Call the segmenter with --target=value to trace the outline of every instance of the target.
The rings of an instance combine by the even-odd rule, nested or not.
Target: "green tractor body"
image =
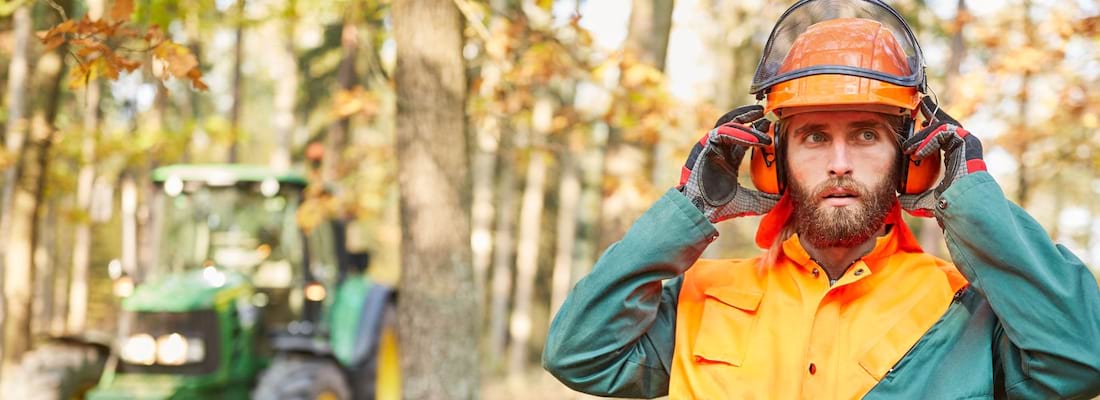
[[[265,168],[221,165],[168,166],[154,171],[154,181],[160,189],[154,210],[156,263],[121,303],[119,334],[98,383],[85,397],[92,400],[125,399],[368,398],[397,398],[396,349],[392,331],[393,290],[369,280],[364,273],[367,261],[364,255],[349,254],[345,249],[342,223],[322,220],[303,230],[297,218],[307,180],[301,175],[271,172]]]

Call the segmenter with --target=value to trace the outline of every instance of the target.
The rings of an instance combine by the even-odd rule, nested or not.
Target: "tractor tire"
[[[352,400],[351,392],[343,370],[330,360],[315,357],[290,355],[276,358],[268,369],[264,371],[251,397],[256,400]]]
[[[106,354],[100,349],[94,346],[76,343],[58,342],[47,344],[25,354],[18,369],[11,379],[15,384],[13,388],[13,398],[28,400],[60,400],[83,399],[89,390],[97,384],[106,362]]]

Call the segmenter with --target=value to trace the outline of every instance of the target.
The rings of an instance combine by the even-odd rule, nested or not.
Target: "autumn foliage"
[[[134,7],[132,0],[119,0],[114,2],[108,18],[92,20],[87,16],[79,20],[67,19],[38,35],[48,52],[64,45],[69,45],[69,53],[76,61],[76,67],[71,69],[68,84],[70,90],[85,87],[89,82],[102,77],[112,80],[118,79],[120,71],[132,72],[143,64],[142,58],[146,54],[152,55],[153,74],[164,81],[170,78],[187,79],[196,90],[205,91],[208,87],[202,80],[202,73],[196,58],[189,49],[167,38],[161,28],[155,25],[142,29],[129,22]]]

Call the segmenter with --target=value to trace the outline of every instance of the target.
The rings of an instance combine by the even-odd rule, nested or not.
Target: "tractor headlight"
[[[167,365],[181,365],[187,363],[201,361],[205,355],[204,345],[201,339],[195,338],[188,338],[176,333],[157,337],[157,352],[156,356],[158,364]]]
[[[121,357],[127,362],[135,364],[151,365],[155,363],[163,365],[180,365],[202,361],[205,356],[205,348],[203,340],[199,338],[189,338],[177,333],[173,333],[155,338],[148,334],[134,334],[125,341],[122,348]]]
[[[152,365],[156,360],[156,341],[151,335],[145,334],[135,334],[126,339],[121,350],[121,358],[130,363],[135,364]]]

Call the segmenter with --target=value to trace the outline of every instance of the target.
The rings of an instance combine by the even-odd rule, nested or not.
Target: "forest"
[[[397,301],[390,320],[395,330],[403,398],[582,398],[542,371],[539,360],[550,321],[569,291],[607,247],[622,237],[633,221],[677,181],[690,149],[722,113],[757,101],[748,90],[772,25],[791,2],[746,0],[5,0],[0,1],[0,167],[1,393],[27,393],[27,359],[59,337],[98,338],[97,375],[125,344],[121,335],[142,322],[125,315],[139,309],[143,286],[175,268],[164,258],[201,239],[167,228],[186,194],[218,196],[212,175],[200,175],[197,190],[175,166],[202,166],[238,174],[227,187],[264,193],[251,207],[240,196],[203,205],[204,224],[213,227],[218,207],[235,216],[248,207],[270,210],[275,198],[295,203],[286,221],[309,235],[332,222],[342,259],[358,260],[366,281],[394,288]],[[983,141],[989,169],[1011,199],[1035,217],[1056,241],[1074,251],[1100,276],[1100,82],[1100,4],[1086,0],[890,0],[913,28],[924,50],[930,86],[943,107]],[[309,267],[286,280],[290,309],[321,315],[315,329],[332,330],[333,349],[340,347],[334,315],[348,275],[342,263],[336,272]],[[758,217],[719,223],[720,238],[706,249],[704,257],[748,257],[757,251],[753,239]],[[908,220],[927,252],[947,258],[942,234],[934,219]],[[217,256],[194,265],[206,278],[233,279],[210,265]],[[250,246],[248,255],[271,249],[233,236]],[[243,171],[268,171],[254,182]]]

